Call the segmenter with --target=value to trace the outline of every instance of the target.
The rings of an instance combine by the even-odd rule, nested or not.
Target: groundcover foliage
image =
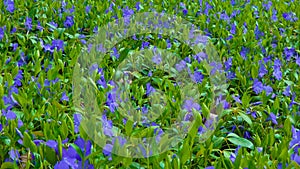
[[[89,0],[63,1],[48,0],[22,1],[3,0],[0,4],[0,71],[0,149],[0,160],[1,168],[299,168],[300,161],[299,150],[300,137],[299,114],[299,102],[300,86],[299,75],[300,57],[299,30],[300,21],[299,0],[287,1],[282,0],[260,1],[217,0],[181,1],[170,0],[158,1],[93,1]],[[188,114],[184,119],[194,118],[199,126],[192,128],[190,133],[173,148],[163,153],[153,156],[148,156],[149,152],[143,151],[145,158],[122,157],[111,153],[117,143],[121,145],[127,141],[120,138],[114,139],[101,146],[88,136],[81,126],[82,114],[73,104],[72,81],[74,68],[81,50],[90,48],[89,39],[95,35],[103,25],[124,17],[128,17],[140,12],[162,12],[182,17],[197,26],[214,46],[222,62],[221,66],[225,72],[227,86],[224,97],[218,98],[218,102],[222,102],[224,111],[218,113],[219,120],[215,129],[208,139],[203,142],[199,141],[203,132],[202,127],[212,105],[211,83],[208,78],[210,71],[201,60],[201,56],[197,55],[185,44],[173,38],[162,35],[148,33],[127,38],[108,51],[101,65],[91,65],[95,78],[95,87],[99,91],[97,95],[97,103],[102,106],[103,115],[97,119],[102,125],[104,135],[112,136],[117,132],[121,132],[128,136],[141,137],[149,137],[156,133],[157,141],[165,141],[160,136],[164,129],[168,128],[181,110]],[[117,65],[131,53],[142,49],[149,49],[154,52],[163,48],[183,60],[175,66],[177,70],[188,67],[189,72],[198,87],[200,95],[198,101],[188,100],[181,100],[178,86],[174,85],[174,77],[160,69],[146,69],[132,73],[133,80],[130,86],[132,105],[138,110],[137,119],[142,113],[148,117],[137,122],[128,120],[117,108],[116,95],[113,91],[115,84],[111,79],[115,72]],[[163,115],[155,120],[151,120],[155,114],[146,114],[150,108],[148,96],[158,89],[162,90],[168,100]],[[161,61],[158,54],[151,60],[158,65]],[[176,103],[181,101],[183,106]]]

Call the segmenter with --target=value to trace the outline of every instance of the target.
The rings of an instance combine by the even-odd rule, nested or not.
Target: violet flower
[[[25,27],[27,30],[31,30],[32,28],[32,19],[28,17],[26,17],[25,23]]]
[[[6,10],[11,13],[13,13],[15,9],[14,5],[14,1],[12,0],[4,0],[4,5],[6,6]]]

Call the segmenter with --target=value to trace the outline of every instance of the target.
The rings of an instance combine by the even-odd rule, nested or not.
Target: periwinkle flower
[[[69,28],[73,26],[74,24],[74,17],[72,16],[67,16],[64,22],[64,26],[65,28]]]
[[[107,83],[105,79],[104,75],[101,75],[99,81],[98,79],[97,84],[104,88],[107,88]]]
[[[213,8],[208,2],[205,2],[205,7],[204,14],[208,16],[209,14],[210,9],[214,9]]]
[[[160,54],[155,54],[152,58],[152,62],[158,65],[162,62],[162,59]]]
[[[111,56],[115,56],[118,60],[120,56],[120,55],[116,47],[114,47],[112,49],[113,51],[113,55]]]
[[[195,58],[198,62],[199,63],[204,60],[208,58],[207,54],[204,52],[200,52],[198,53],[195,55],[194,56],[194,60]]]
[[[58,26],[58,24],[53,21],[52,20],[49,24],[56,29]],[[50,31],[53,31],[53,28],[50,28]]]
[[[281,80],[282,78],[281,65],[281,61],[278,59],[277,58],[274,62],[273,70],[274,68],[273,74],[276,79],[277,80]]]
[[[238,152],[240,148],[240,146],[238,146],[235,150],[235,152],[233,153],[231,153],[230,158],[231,161],[234,162],[235,162],[235,160],[238,154]]]
[[[21,70],[19,70],[18,73],[14,79],[14,85],[18,87],[22,85],[22,82],[21,81],[23,77],[23,71]]]
[[[192,109],[196,109],[194,110],[198,111],[202,108],[201,107],[197,102],[194,102],[194,99],[190,98],[192,99],[189,99],[185,100],[183,107],[183,109],[187,110],[188,112],[192,112]]]
[[[225,66],[225,71],[228,71],[232,66],[232,62],[233,58],[231,56],[230,58],[228,58],[227,62],[226,60],[224,64]]]
[[[235,33],[236,35],[236,26],[237,25],[233,24],[232,23],[230,33],[234,35]]]
[[[284,95],[289,97],[290,95],[291,90],[290,89],[291,86],[289,86],[291,85],[287,86],[283,93]]]
[[[111,144],[107,144],[103,147],[103,151],[102,151],[105,156],[111,156],[112,151],[113,147],[113,145]]]
[[[62,50],[63,52],[64,48],[64,41],[59,39],[55,40],[54,41],[53,39],[51,48],[52,50],[56,49],[57,51]]]
[[[98,33],[98,26],[95,26],[93,29],[93,33]]]
[[[7,120],[13,120],[17,118],[16,114],[11,110],[10,109],[6,110],[2,109],[2,114],[5,118],[6,117]]]
[[[257,113],[254,111],[247,111],[246,115],[247,114],[250,114],[252,117],[256,119],[257,117]],[[253,104],[252,103],[252,105],[253,105]]]
[[[275,114],[271,112],[268,118],[267,117],[267,121],[272,121],[273,124],[277,125],[278,123],[276,119],[277,119],[277,118]]]
[[[261,82],[257,79],[255,79],[253,85],[253,91],[257,94],[261,93],[263,91],[264,87],[262,82]]]
[[[295,48],[291,47],[293,48],[289,48],[285,47],[284,50],[284,54],[286,58],[287,61],[290,61],[291,57],[294,56],[295,52]]]
[[[84,156],[87,156],[91,154],[91,151],[92,145],[90,140],[85,141],[84,139],[79,136],[78,136],[76,140],[74,142],[81,150],[84,154]]]
[[[273,9],[272,14],[272,18],[271,16],[272,21],[276,22],[278,20],[277,15],[277,10],[275,9]]]
[[[57,148],[58,144],[57,141],[53,140],[48,140],[45,144],[49,147],[55,150],[56,153],[58,153],[58,146]]]
[[[63,91],[62,96],[60,100],[63,101],[69,101],[69,98],[66,94],[66,92],[64,92]]]
[[[256,27],[254,31],[256,40],[260,39],[263,35],[264,37],[264,32],[260,31],[259,27],[258,26],[257,24]]]
[[[296,13],[290,12],[286,13],[283,13],[282,15],[285,20],[293,22],[296,22],[298,19],[295,14]]]
[[[180,61],[180,62],[175,65],[176,70],[179,72],[180,72],[186,68],[186,62],[183,60]]]
[[[249,131],[245,131],[243,137],[247,139],[251,139],[252,137],[251,138],[251,133]]]
[[[156,91],[155,88],[152,87],[150,83],[147,83],[146,86],[146,95],[149,96],[150,94],[155,92]]]
[[[117,96],[116,98],[116,93],[114,92],[108,92],[107,97],[106,105],[108,106],[111,112],[115,112],[116,108],[117,108],[118,104],[116,100]]]
[[[112,130],[113,126],[113,124],[111,120],[108,120],[106,115],[104,114],[103,114],[101,119],[102,125],[103,130],[105,135],[110,137],[114,136],[114,134]]]
[[[300,141],[300,131],[297,131],[295,127],[293,125],[292,128],[292,135],[293,133],[292,137],[292,141],[291,139],[289,146],[290,150],[292,147],[295,153],[296,152],[297,154],[299,147],[300,149],[300,143],[299,145]]]
[[[296,58],[296,63],[299,67],[300,65],[300,57],[298,55]]]
[[[242,103],[239,96],[232,95],[232,98],[236,101],[234,102]]]
[[[240,14],[240,10],[234,10],[231,15],[230,17],[232,18],[238,16],[236,15]]]
[[[203,74],[199,71],[195,71],[193,76],[193,80],[197,83],[201,83],[204,78]]]
[[[68,161],[65,159],[62,160],[58,162],[54,165],[54,169],[65,169],[70,168]]]
[[[135,4],[135,7],[138,12],[139,10],[140,12],[140,4],[142,3],[138,2]]]
[[[92,7],[89,5],[87,5],[85,9],[86,13],[89,13],[90,12]]]
[[[12,44],[13,50],[14,51],[16,51],[18,47],[18,43],[14,43]]]
[[[203,169],[215,169],[215,167],[213,166],[208,166]]]
[[[4,37],[5,33],[3,28],[1,26],[0,29],[0,39],[1,41]]]
[[[146,41],[143,41],[142,44],[142,48],[140,49],[144,49],[148,47],[149,47],[150,43]]]
[[[11,160],[18,162],[19,162],[20,156],[19,151],[15,149],[11,149],[8,153]]]
[[[224,10],[220,15],[220,18],[221,20],[230,21],[230,18]]]
[[[187,9],[183,9],[182,11],[184,15],[187,15],[188,11]]]
[[[12,0],[4,0],[4,5],[6,6],[6,10],[11,13],[13,13],[15,9],[14,5],[14,1]]]
[[[25,23],[25,27],[27,30],[31,30],[32,28],[32,19],[28,17],[26,17]]]
[[[210,66],[212,66],[212,70],[211,70],[210,74],[213,75],[218,71],[219,73],[221,71],[223,67],[222,64],[214,61],[210,63]]]
[[[244,58],[242,59],[246,59],[247,55],[247,54],[249,51],[249,49],[245,47],[242,47],[241,52],[240,50],[240,55]]]
[[[77,113],[76,112],[73,116],[74,120],[74,132],[77,133],[79,132],[80,123],[82,119],[82,118],[81,114]]]
[[[10,33],[13,34],[15,33],[17,29],[14,27],[13,27]],[[1,40],[1,39],[0,38],[0,40]]]
[[[273,90],[274,89],[270,86],[268,85],[263,87],[265,92],[266,92],[266,95],[268,95],[272,94]]]
[[[268,11],[272,6],[272,1],[268,1],[268,3],[264,4],[266,3],[263,3],[263,7],[266,8],[264,9]]]

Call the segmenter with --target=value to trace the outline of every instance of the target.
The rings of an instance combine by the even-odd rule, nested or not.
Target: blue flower
[[[13,13],[15,9],[14,6],[14,1],[12,0],[4,0],[4,3],[6,7],[6,10],[10,12],[11,13]]]
[[[186,100],[185,101],[183,107],[183,109],[187,110],[188,112],[192,112],[192,109],[196,109],[194,110],[198,111],[202,108],[200,106],[196,101],[195,103],[193,99],[188,99]]]
[[[72,16],[67,16],[65,21],[64,22],[64,26],[65,28],[69,28],[73,26],[74,24],[74,17]]]
[[[7,120],[13,120],[17,118],[16,114],[12,111],[9,109],[7,111],[3,109],[2,110],[2,114],[5,118],[6,117]]]
[[[277,125],[278,123],[276,119],[277,118],[275,114],[271,112],[268,118],[267,117],[267,121],[272,121],[273,124]]]
[[[113,150],[113,145],[111,144],[107,144],[103,147],[103,151],[102,151],[105,156],[111,156],[112,148]]]
[[[298,152],[298,150],[300,147],[300,132],[296,130],[296,129],[293,125],[292,128],[292,132],[293,136],[292,134],[292,139],[289,145],[289,148],[293,148],[294,150],[294,152]]]
[[[230,33],[234,35],[235,33],[236,35],[236,26],[237,25],[233,24],[232,23]]]
[[[181,72],[186,66],[186,62],[183,60],[180,61],[180,62],[175,65],[176,70],[179,72]]]
[[[28,17],[26,17],[25,23],[25,27],[27,30],[31,30],[32,28],[32,19]]]
[[[79,132],[80,123],[82,119],[82,118],[81,114],[76,113],[73,115],[74,121],[74,132],[77,133]]]
[[[296,14],[292,12],[288,12],[290,13],[283,13],[282,15],[285,20],[293,22],[295,22],[299,19],[296,17]]]
[[[120,56],[116,47],[114,47],[112,48],[113,52],[113,56],[114,56],[118,59],[119,59],[119,55]]]
[[[89,5],[87,5],[85,9],[86,13],[89,13],[90,12],[92,7]]]
[[[230,17],[227,15],[225,11],[224,11],[220,14],[220,18],[221,20],[230,21]]]
[[[204,78],[203,74],[199,71],[195,71],[194,74],[193,78],[194,76],[194,81],[197,83],[201,83]]]
[[[274,62],[274,67],[273,65],[274,72],[273,70],[273,75],[276,79],[277,80],[281,80],[282,78],[281,65],[281,61],[278,59],[277,58]]]
[[[63,91],[62,96],[60,100],[63,101],[69,101],[69,98],[66,94],[66,92],[64,92]]]
[[[19,162],[20,156],[19,151],[14,149],[11,149],[8,153],[11,160],[18,162]]]
[[[152,87],[150,83],[147,83],[146,86],[146,95],[149,96],[150,94],[155,92],[156,91],[155,88]]]
[[[199,63],[205,59],[209,58],[208,57],[206,53],[204,52],[200,52],[198,53],[194,56],[194,60],[195,58],[198,62]]]
[[[91,153],[91,151],[92,145],[90,140],[85,141],[84,139],[79,136],[78,136],[76,140],[74,142],[81,150],[82,153],[83,151],[83,155],[86,156],[90,155]]]
[[[263,7],[266,8],[264,9],[268,11],[270,8],[271,6],[272,8],[272,1],[267,1],[269,2],[265,4],[264,2]]]
[[[295,48],[289,48],[285,47],[284,50],[284,54],[286,58],[287,61],[290,61],[291,57],[294,56],[295,52]]]
[[[287,86],[283,93],[285,96],[290,96],[290,91],[291,93],[290,86],[291,85]]]
[[[52,50],[56,49],[57,51],[62,50],[63,52],[64,48],[64,41],[59,39],[55,40],[53,40],[52,43],[51,50]]]
[[[113,125],[112,121],[107,119],[107,117],[104,113],[102,116],[101,123],[102,121],[102,128],[104,132],[105,135],[111,137],[114,135],[113,130],[112,132]]]
[[[240,146],[238,146],[235,150],[235,152],[233,153],[231,153],[230,158],[231,161],[234,162],[235,162],[235,160],[238,154],[238,152],[240,148]]]
[[[261,82],[257,79],[255,79],[253,85],[253,91],[257,94],[261,93],[263,91],[264,87],[262,83],[263,82]]]
[[[298,55],[296,58],[296,63],[299,67],[300,65],[300,57]]]
[[[271,19],[275,22],[278,20],[277,15],[277,11],[278,10],[274,9],[273,8],[272,15]]]
[[[268,73],[268,69],[267,71],[266,67],[262,62],[261,60],[259,64],[260,65],[259,70],[259,77],[261,77],[261,78],[266,74]]]
[[[246,59],[246,56],[249,51],[249,49],[245,47],[242,47],[241,52],[240,50],[240,55],[244,58],[242,59]]]

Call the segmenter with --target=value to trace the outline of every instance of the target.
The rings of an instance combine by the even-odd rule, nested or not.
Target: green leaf
[[[252,149],[254,149],[254,146],[252,142],[244,138],[242,138],[236,135],[232,135],[228,134],[230,135],[228,139],[230,142],[238,146],[245,147]]]
[[[1,165],[1,168],[0,169],[18,169],[19,167],[15,164],[17,163],[5,162]]]
[[[250,105],[249,104],[250,100],[251,102],[251,98],[247,93],[246,91],[243,95],[242,99],[242,103],[245,109],[246,108]]]
[[[35,144],[31,139],[31,138],[27,132],[24,132],[23,136],[24,134],[23,142],[24,146],[28,148],[31,148],[29,149],[33,152],[36,152],[37,150],[37,148]]]
[[[252,126],[252,120],[249,118],[250,117],[242,112],[239,112],[239,114],[243,119],[244,120],[251,126]]]
[[[0,141],[6,145],[9,146],[11,142],[12,141],[8,138],[10,137],[4,136],[0,136]]]

